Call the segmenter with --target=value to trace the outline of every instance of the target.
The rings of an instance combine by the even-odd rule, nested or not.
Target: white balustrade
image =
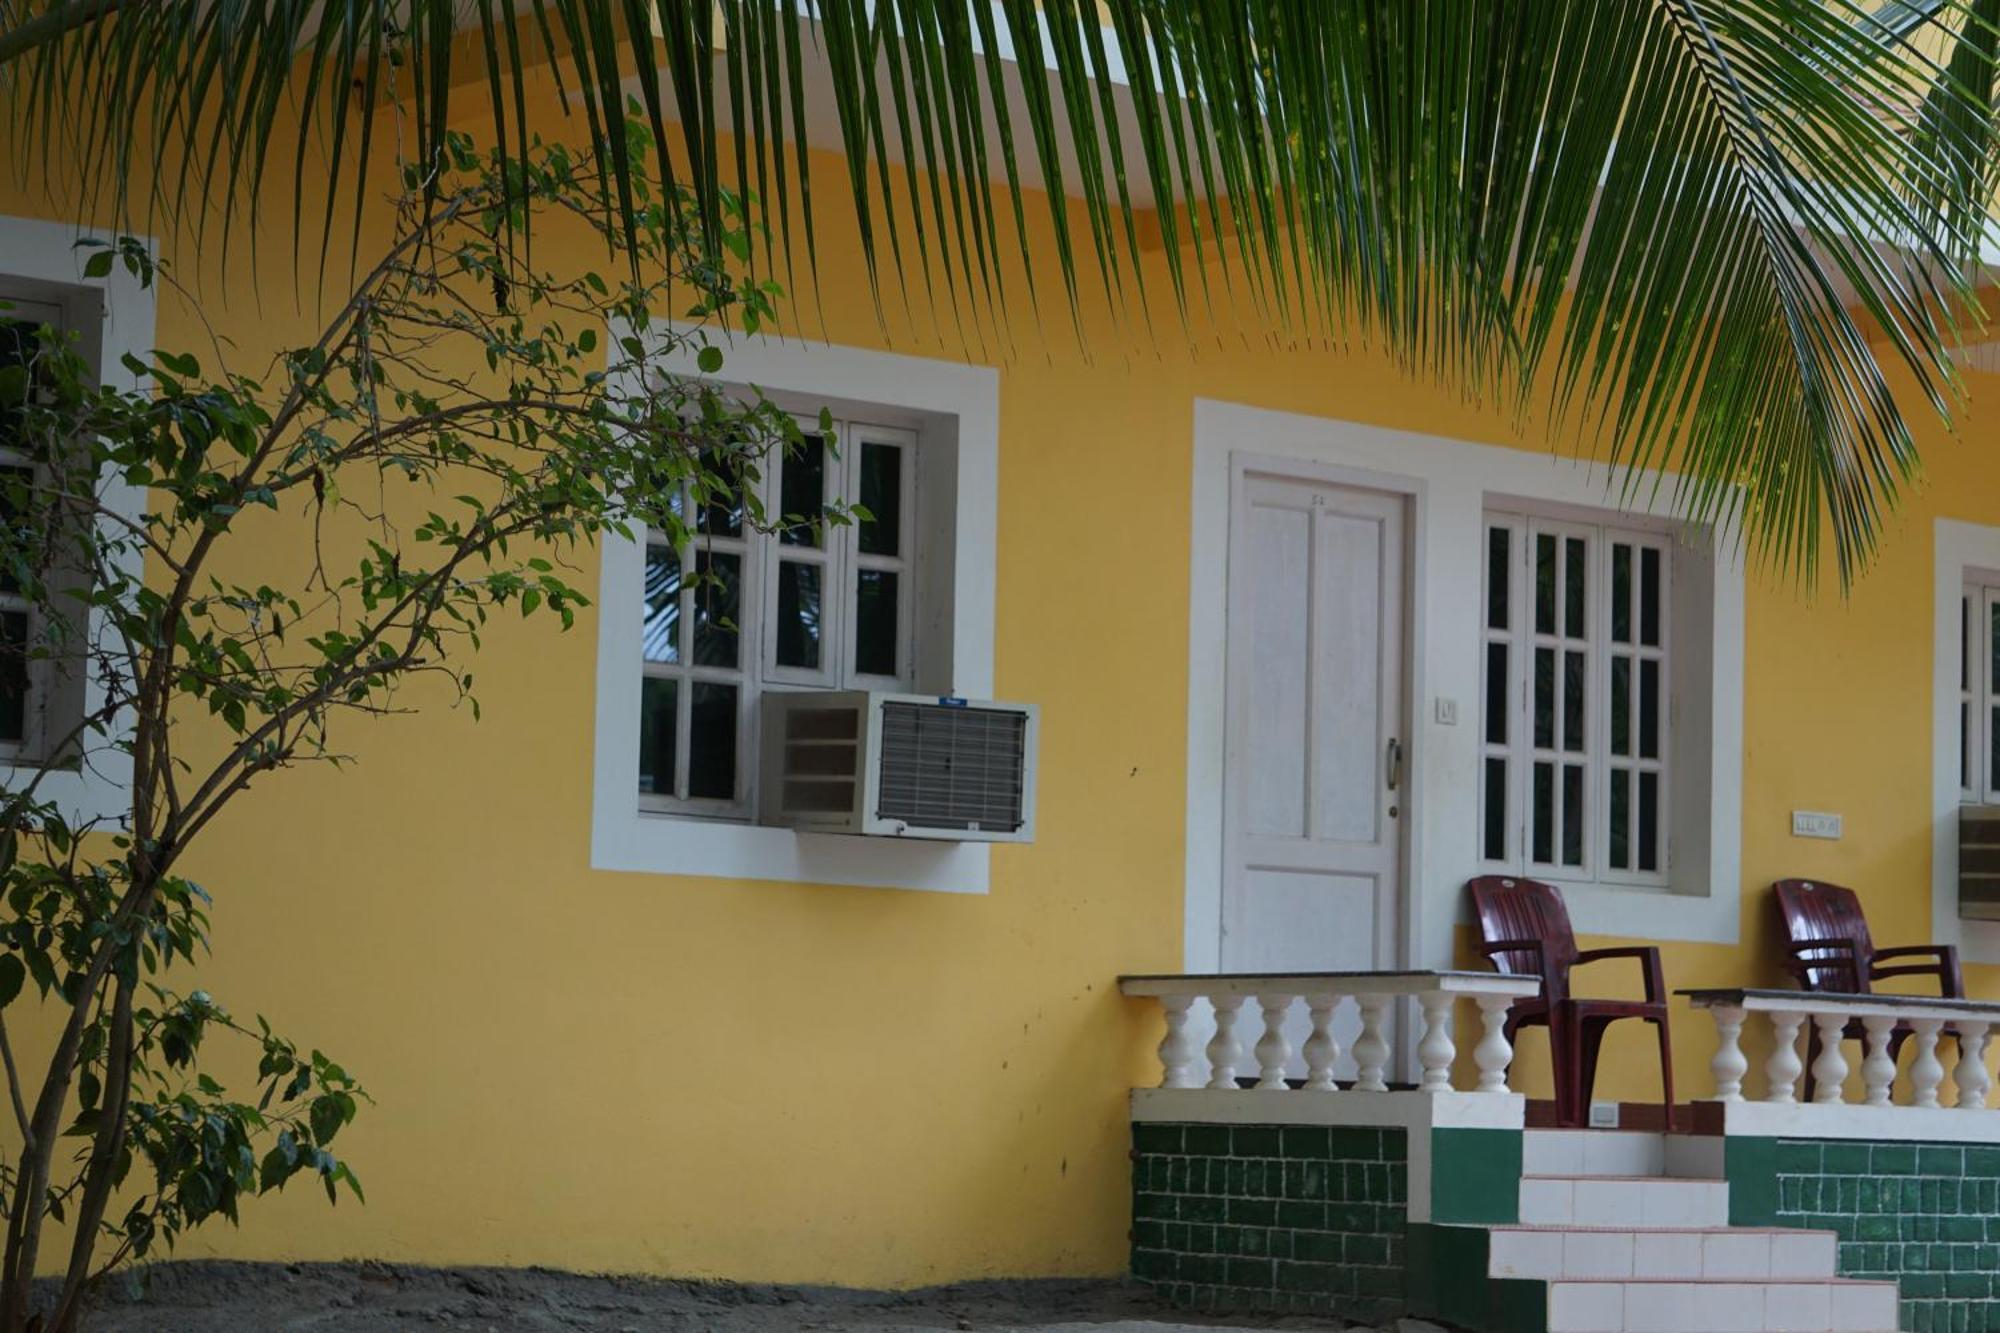
[[[2000,1021],[2000,1003],[1901,995],[1843,995],[1780,990],[1710,989],[1681,991],[1696,1008],[1707,1011],[1717,1027],[1717,1051],[1712,1063],[1718,1102],[1743,1104],[1742,1080],[1748,1066],[1739,1041],[1746,1019],[1756,1015],[1768,1023],[1772,1051],[1765,1066],[1765,1104],[1796,1105],[1798,1080],[1804,1070],[1798,1048],[1800,1029],[1809,1026],[1817,1050],[1811,1068],[1814,1106],[1847,1106],[1848,1059],[1844,1047],[1851,1033],[1858,1033],[1863,1107],[1937,1109],[1948,1074],[1958,1110],[1986,1110],[1994,1081],[1986,1063],[1989,1034]],[[1906,1054],[1907,1095],[1897,1099],[1898,1054]],[[1948,1072],[1939,1055],[1940,1037],[1949,1038],[1953,1064]]]
[[[1475,1002],[1482,1016],[1482,1035],[1472,1054],[1478,1077],[1472,1092],[1505,1093],[1513,1052],[1505,1033],[1506,1012],[1515,1001],[1540,993],[1537,979],[1481,972],[1397,972],[1144,976],[1120,978],[1124,995],[1155,998],[1162,1007],[1167,1032],[1158,1047],[1162,1088],[1268,1093],[1348,1094],[1334,1079],[1343,1051],[1335,1032],[1351,1004],[1359,1030],[1352,1047],[1354,1093],[1378,1093],[1390,1090],[1391,1016],[1398,999],[1415,997],[1423,1029],[1415,1050],[1420,1068],[1418,1087],[1429,1094],[1451,1092],[1458,1052],[1453,1033],[1453,1009],[1460,998]],[[1252,1048],[1256,1077],[1250,1088],[1239,1029],[1245,1001],[1255,999],[1261,1014],[1261,1032]],[[1310,1021],[1310,1032],[1297,1053],[1303,1057],[1304,1079],[1296,1080],[1290,1075],[1294,1052],[1285,1024],[1302,996]],[[1213,1011],[1214,1032],[1202,1053],[1188,1029],[1199,1000]],[[1206,1076],[1195,1066],[1205,1053]]]

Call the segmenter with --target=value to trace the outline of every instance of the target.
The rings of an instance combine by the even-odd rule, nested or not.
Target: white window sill
[[[617,800],[600,791],[600,807],[593,818],[592,869],[764,881],[891,888],[975,894],[988,892],[990,849],[984,844],[807,832],[638,810],[635,796],[623,808],[603,809]]]
[[[1733,944],[1739,941],[1741,904],[1739,893],[1684,893],[1663,886],[1551,881],[1561,890],[1576,933],[1660,941],[1682,941]]]

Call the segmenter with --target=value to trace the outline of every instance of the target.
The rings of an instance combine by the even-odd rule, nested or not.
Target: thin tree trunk
[[[114,997],[111,1036],[106,1055],[106,1083],[100,1107],[99,1127],[86,1170],[83,1194],[77,1211],[70,1263],[57,1307],[49,1322],[50,1333],[67,1333],[74,1325],[91,1270],[98,1234],[113,1189],[117,1163],[125,1145],[132,1066],[133,988],[121,978]]]

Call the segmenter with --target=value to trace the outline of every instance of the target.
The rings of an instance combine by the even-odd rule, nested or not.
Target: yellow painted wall
[[[1150,1074],[1157,1019],[1114,994],[1120,971],[1173,970],[1181,963],[1191,405],[1203,396],[1466,439],[1547,448],[1533,432],[1365,356],[1282,346],[1249,329],[1200,326],[1192,353],[1170,313],[1144,324],[1094,307],[1087,357],[1072,340],[1045,282],[1046,342],[1018,306],[1012,355],[1002,358],[996,692],[1045,710],[1038,843],[994,850],[991,894],[979,897],[593,872],[589,866],[595,612],[565,637],[538,623],[497,626],[478,665],[485,720],[444,708],[345,730],[354,768],[278,775],[255,790],[207,837],[193,870],[215,892],[214,956],[200,980],[242,1013],[259,1011],[356,1070],[377,1100],[342,1141],[370,1190],[365,1209],[302,1189],[249,1207],[243,1229],[206,1231],[182,1253],[544,1265],[693,1276],[897,1286],[990,1275],[1112,1274],[1123,1270],[1128,1222],[1125,1090]],[[1861,886],[1884,942],[1922,941],[1929,932],[1930,521],[1936,513],[2000,524],[2000,470],[1974,412],[1959,440],[1922,425],[1931,482],[1908,501],[1877,565],[1847,602],[1753,579],[1748,599],[1742,948],[1667,945],[1670,985],[1774,979],[1763,886],[1782,873],[1818,874]],[[283,231],[209,273],[221,324],[254,362],[305,329]],[[890,299],[887,332],[873,317],[850,229],[830,202],[821,224],[824,330],[837,342],[949,356],[959,343]],[[1653,1079],[1636,1038],[1609,1051],[1605,1090],[1648,1097]],[[1848,836],[1837,844],[1792,841],[1785,822],[1792,807],[1843,810]],[[1676,1033],[1684,1096],[1706,1093],[1707,1033],[1684,1017]],[[160,343],[186,347],[198,337],[190,306],[169,293],[160,305]],[[5,186],[0,213],[61,216],[61,201]],[[267,528],[241,558],[297,562],[297,542]],[[1979,969],[1974,987],[2000,995],[2000,975]]]

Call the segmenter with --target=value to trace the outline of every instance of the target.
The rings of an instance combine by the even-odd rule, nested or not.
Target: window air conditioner
[[[2000,920],[2000,806],[1961,806],[1959,814],[1959,916],[1964,919]]]
[[[961,841],[1032,842],[1038,715],[1035,706],[869,691],[772,691],[763,695],[760,818],[763,823],[812,831]]]

